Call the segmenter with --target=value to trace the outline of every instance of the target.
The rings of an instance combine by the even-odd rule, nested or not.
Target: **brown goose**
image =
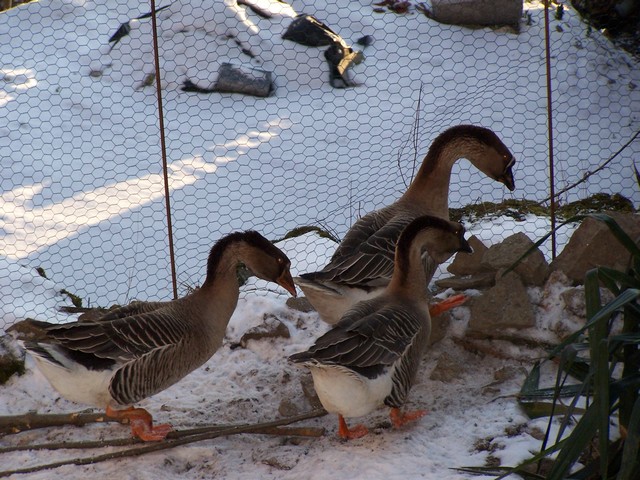
[[[395,243],[403,229],[414,219],[422,215],[431,215],[445,219],[449,218],[448,200],[450,177],[453,164],[461,158],[466,158],[482,172],[491,178],[502,183],[511,191],[515,188],[512,170],[515,160],[510,151],[491,130],[479,126],[461,125],[450,128],[439,135],[432,144],[414,180],[401,198],[391,205],[363,216],[350,229],[327,265],[320,271],[303,274],[293,279],[325,322],[332,324],[336,323],[348,309],[359,301],[375,297],[388,283],[392,275]]]
[[[423,416],[424,412],[401,413],[400,407],[404,404],[415,378],[420,361],[427,346],[431,325],[426,287],[437,262],[432,261],[430,271],[426,272],[421,258],[426,249],[429,257],[441,251],[443,243],[448,245],[447,252],[458,251],[470,252],[471,248],[465,239],[463,225],[431,216],[422,216],[411,222],[403,231],[397,243],[393,274],[390,282],[378,297],[355,304],[332,329],[318,339],[308,351],[292,355],[290,360],[308,367],[312,374],[317,394],[326,410],[339,415],[339,436],[344,439],[357,438],[368,433],[363,425],[350,430],[343,417],[357,417],[365,415],[384,404],[391,407],[391,420],[396,427]]]
[[[171,429],[169,425],[152,426],[151,414],[140,408],[117,409],[136,403],[169,387],[206,362],[221,345],[229,320],[236,307],[239,295],[237,268],[241,261],[258,277],[278,283],[295,297],[296,293],[289,269],[290,262],[286,255],[256,231],[231,233],[218,241],[211,250],[208,259],[206,278],[202,286],[186,297],[173,301],[146,304],[151,311],[142,312],[145,302],[139,302],[128,310],[124,307],[110,317],[106,315],[95,322],[75,322],[59,325],[28,319],[16,324],[9,329],[32,356],[42,372],[56,390],[69,400],[106,409],[109,416],[130,419],[133,435],[147,441],[164,439]]]

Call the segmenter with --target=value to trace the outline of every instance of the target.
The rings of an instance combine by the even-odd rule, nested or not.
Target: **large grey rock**
[[[473,235],[468,240],[469,245],[473,248],[473,253],[460,253],[456,255],[452,263],[447,267],[447,271],[455,275],[463,276],[468,275],[472,275],[488,271],[487,267],[482,265],[482,259],[485,253],[488,249],[480,239]]]
[[[517,233],[507,238],[499,244],[491,246],[485,253],[482,260],[482,265],[487,268],[492,270],[496,270],[506,269],[510,267],[526,252],[534,245],[533,241],[523,233]],[[514,270],[526,285],[542,286],[550,272],[549,266],[541,251],[537,248],[522,260]]]
[[[229,63],[222,63],[218,72],[219,76],[214,86],[213,91],[235,93],[242,93],[255,96],[266,97],[270,95],[275,89],[271,72],[244,65],[233,65]]]
[[[523,0],[432,0],[432,17],[439,22],[450,24],[465,25],[508,25],[517,26],[523,13]]]
[[[246,348],[247,344],[250,340],[259,340],[273,338],[290,338],[290,332],[287,326],[271,313],[265,316],[264,321],[261,325],[248,329],[242,336],[239,343],[241,347]]]
[[[583,284],[586,272],[594,268],[604,266],[623,271],[627,268],[630,260],[630,254],[615,237],[604,222],[587,217],[573,234],[570,240],[561,252],[551,264],[551,270],[564,272],[574,285]],[[636,244],[640,243],[640,215],[634,213],[604,212],[614,219]]]
[[[524,329],[535,326],[535,318],[533,308],[525,286],[517,273],[511,272],[498,279],[495,286],[485,292],[482,296],[474,298],[470,305],[470,311],[469,330],[475,334],[484,334],[491,336],[505,328]]]
[[[439,315],[435,316],[431,318],[431,332],[429,340],[429,345],[432,345],[438,342],[444,338],[449,327],[451,323],[451,316],[449,312],[444,312]]]
[[[430,380],[440,381],[444,383],[449,383],[462,377],[467,369],[468,366],[460,359],[446,352],[444,352],[439,358],[436,366],[430,375]]]

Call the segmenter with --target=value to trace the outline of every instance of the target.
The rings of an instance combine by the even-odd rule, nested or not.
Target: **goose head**
[[[215,244],[210,253],[208,262],[206,282],[215,278],[218,267],[225,262],[224,258],[228,255],[232,256],[230,267],[235,269],[239,262],[243,264],[257,277],[267,281],[271,281],[279,284],[295,297],[296,291],[290,271],[291,262],[285,253],[256,231],[249,230],[244,232],[236,232],[224,237]]]
[[[290,271],[290,267],[291,263],[288,257],[277,247],[261,235],[256,232],[245,232],[247,235],[247,242],[248,248],[242,260],[246,267],[254,273],[259,278],[264,280],[276,282],[288,291],[292,296],[297,297],[296,289]]]
[[[470,149],[469,160],[488,176],[493,179],[504,184],[511,191],[515,190],[515,184],[512,170],[516,160],[510,151],[492,130],[482,127],[470,125],[462,125],[462,134],[476,141],[478,145],[478,149]]]
[[[435,139],[430,149],[430,153],[434,154],[436,158],[446,151],[453,158],[466,158],[487,176],[503,184],[512,192],[515,188],[515,184],[512,170],[515,163],[515,157],[493,131],[487,128],[473,125],[459,125],[447,129]]]
[[[398,241],[396,252],[409,251],[413,246],[417,246],[422,254],[426,251],[433,260],[439,264],[444,262],[457,252],[473,253],[473,249],[465,238],[465,229],[462,224],[455,222],[428,215],[424,215],[413,220],[403,231]]]

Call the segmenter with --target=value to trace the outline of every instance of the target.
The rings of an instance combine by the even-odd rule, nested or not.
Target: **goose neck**
[[[426,208],[430,213],[443,218],[448,218],[448,197],[451,173],[453,165],[461,156],[451,148],[444,148],[436,152],[430,151],[425,158],[417,174],[404,195],[403,199],[417,206]]]

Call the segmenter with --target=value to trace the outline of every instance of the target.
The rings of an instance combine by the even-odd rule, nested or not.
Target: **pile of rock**
[[[469,239],[475,253],[468,255],[458,255],[447,270],[455,276],[436,281],[436,286],[462,291],[470,289],[482,290],[482,294],[469,300],[470,316],[467,334],[476,337],[489,337],[508,328],[520,330],[535,326],[534,308],[528,293],[528,287],[543,287],[552,272],[561,272],[575,285],[583,284],[586,272],[601,265],[624,271],[630,263],[630,254],[615,237],[605,223],[588,217],[574,233],[562,252],[549,264],[531,239],[523,233],[515,233],[499,244],[487,247],[476,237]],[[640,243],[640,214],[607,212],[636,244]],[[524,254],[532,250],[514,269],[509,270]]]

